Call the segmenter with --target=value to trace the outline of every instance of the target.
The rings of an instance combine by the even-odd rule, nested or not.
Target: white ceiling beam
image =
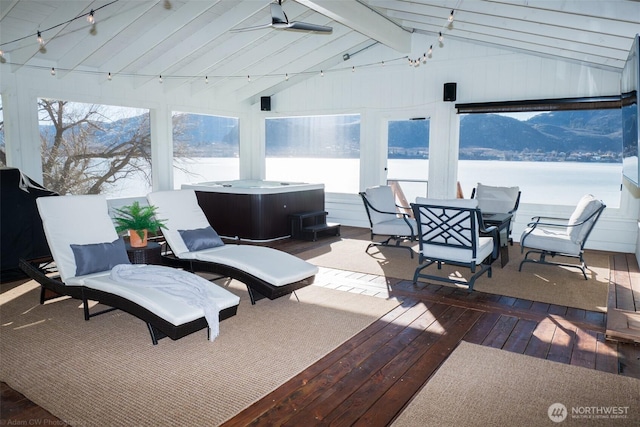
[[[344,25],[401,53],[409,53],[411,50],[411,33],[405,30],[366,6],[354,0],[343,0],[339,1],[331,0],[295,0],[298,2]]]

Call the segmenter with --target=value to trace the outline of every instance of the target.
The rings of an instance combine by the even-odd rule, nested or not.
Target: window
[[[573,205],[585,194],[591,193],[610,207],[619,207],[622,170],[621,110],[616,108],[502,113],[463,114],[460,119],[459,178],[464,194],[467,198],[478,182],[489,185],[519,186],[522,192],[521,202],[546,204]]]
[[[387,183],[394,187],[400,205],[407,206],[418,197],[426,197],[428,193],[427,188],[429,161],[429,137],[430,123],[429,119],[408,119],[404,120],[393,120],[388,122],[387,163]]]
[[[39,99],[38,103],[43,175],[43,186],[61,194],[104,194],[110,197],[126,197],[146,195],[151,190],[151,153],[149,111],[145,110],[113,106],[80,103],[59,100]]]
[[[359,189],[360,147],[360,115],[332,115],[330,116],[307,116],[266,119],[266,179],[277,181],[290,181],[316,183],[323,183],[327,192],[357,193]]]
[[[174,176],[174,189],[180,189],[181,185],[187,183],[204,182],[220,180],[233,180],[239,178],[239,122],[238,118],[177,112],[172,114],[173,124]]]
[[[0,95],[0,167],[7,166],[6,159],[6,149],[4,131],[3,106],[2,108],[2,98]]]

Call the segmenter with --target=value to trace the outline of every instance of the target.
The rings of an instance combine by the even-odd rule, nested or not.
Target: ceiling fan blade
[[[288,23],[287,29],[294,30],[309,31],[325,33],[332,33],[332,27],[296,21]]]
[[[282,8],[281,4],[276,3],[272,3],[271,8],[272,24],[284,24],[288,23],[288,20]]]

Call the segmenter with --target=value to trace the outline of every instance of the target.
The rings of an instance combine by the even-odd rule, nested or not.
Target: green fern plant
[[[161,228],[167,228],[165,224],[166,220],[156,219],[156,213],[157,207],[151,205],[147,206],[141,206],[139,202],[135,201],[132,205],[124,206],[120,208],[114,208],[115,214],[113,218],[116,226],[116,230],[119,234],[130,230],[134,230],[143,239],[145,229],[150,232],[154,232]]]

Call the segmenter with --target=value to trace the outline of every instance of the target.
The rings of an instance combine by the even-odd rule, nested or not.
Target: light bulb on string
[[[205,84],[208,84],[209,83],[208,76],[205,76]]]
[[[56,74],[55,68],[53,67],[52,67],[50,72],[51,76],[55,76]]]
[[[288,73],[286,73],[285,76],[285,80],[288,81],[289,79]]]
[[[322,69],[320,73],[321,77],[324,77],[324,73]]]
[[[442,32],[439,32],[438,42],[439,41],[441,44],[443,41],[443,37]]]
[[[423,55],[422,62],[425,63],[427,62],[427,55],[425,52]]]
[[[159,83],[163,83],[163,80],[162,75],[159,75],[158,83],[159,81]]]
[[[110,82],[112,79],[112,75],[109,71],[108,76],[109,77],[107,77]]]
[[[44,46],[45,43],[41,33],[40,31],[37,31],[37,40],[38,42],[41,47]]]
[[[451,23],[452,23],[454,19],[454,10],[451,10],[450,17],[449,15],[448,22]]]
[[[90,12],[87,16],[87,22],[88,22],[93,25],[94,24],[95,24],[94,10],[92,8]]]
[[[433,52],[433,46],[431,45],[429,49],[427,54],[428,54],[429,57],[431,57]]]
[[[251,79],[249,74],[247,77],[247,81],[250,82],[251,82]]]

